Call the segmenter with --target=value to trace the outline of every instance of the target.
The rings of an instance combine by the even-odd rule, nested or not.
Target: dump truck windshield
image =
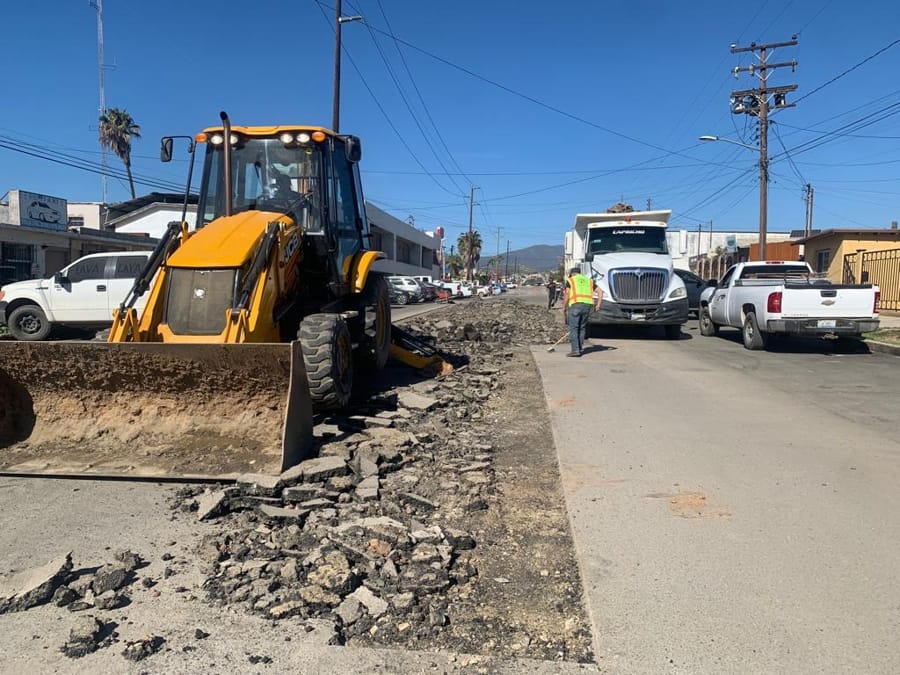
[[[636,252],[662,254],[667,254],[668,252],[664,228],[639,226],[618,226],[591,228],[589,232],[588,252],[595,254],[602,254],[620,252]]]
[[[242,142],[232,148],[232,165],[233,213],[254,210],[271,211],[288,215],[309,231],[318,231],[320,227],[320,154],[316,148],[294,145],[286,146],[278,139],[256,138],[243,138]],[[205,160],[201,195],[199,228],[225,214],[224,183],[223,177],[224,157],[222,147],[209,144]]]

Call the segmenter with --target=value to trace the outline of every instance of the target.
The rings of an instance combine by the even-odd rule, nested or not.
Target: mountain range
[[[535,245],[509,252],[508,262],[510,274],[512,273],[517,262],[519,272],[544,272],[557,270],[562,264],[564,250],[562,245]],[[486,266],[488,260],[492,258],[483,251],[479,266]],[[506,266],[505,251],[501,253],[501,265]]]

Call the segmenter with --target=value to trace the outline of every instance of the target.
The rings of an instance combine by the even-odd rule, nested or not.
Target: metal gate
[[[880,286],[881,298],[881,309],[900,311],[900,248],[879,251],[863,252],[860,260],[858,253],[844,255],[843,266],[843,283],[868,283]]]

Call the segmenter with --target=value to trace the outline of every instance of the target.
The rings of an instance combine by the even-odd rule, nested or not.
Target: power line
[[[831,79],[802,96],[796,99],[794,103],[797,103],[835,82],[850,73],[894,46],[900,43],[900,37],[844,71]]]
[[[461,196],[454,193],[449,190],[437,180],[435,176],[431,174],[412,149],[397,128],[366,80],[346,46],[341,45],[343,52],[347,57],[362,83],[391,128],[409,154],[420,167],[432,180],[440,189],[454,196]],[[322,14],[323,18],[333,31],[336,30],[327,14],[326,14],[322,3],[317,0],[316,4]]]

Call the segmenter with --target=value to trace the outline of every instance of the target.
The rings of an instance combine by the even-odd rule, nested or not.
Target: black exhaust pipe
[[[224,172],[225,202],[224,206],[225,210],[225,216],[231,216],[233,209],[232,182],[232,167],[231,146],[231,126],[229,118],[225,111],[220,111],[220,117],[223,123],[224,135]]]

